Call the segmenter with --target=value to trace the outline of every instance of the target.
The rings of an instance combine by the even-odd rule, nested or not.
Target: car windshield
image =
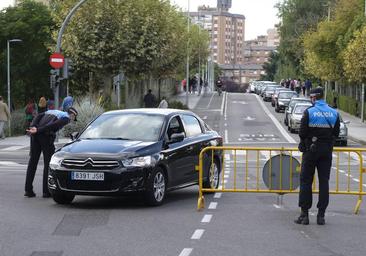
[[[102,115],[99,117],[87,127],[85,131],[81,134],[80,139],[117,139],[126,140],[147,141],[151,142],[158,141],[159,137],[163,124],[164,120],[164,116],[160,115],[153,115],[137,113],[128,113],[124,114],[112,114]]]
[[[299,105],[301,106],[296,106],[294,110],[294,113],[297,114],[303,114],[306,109],[310,107],[310,105]]]
[[[289,103],[289,107],[291,107],[291,108],[295,106],[297,103],[304,102],[311,102],[309,100],[305,99],[301,100],[303,99],[298,99],[296,100],[291,100],[290,105]]]
[[[287,99],[291,98],[295,95],[297,95],[293,92],[280,92],[278,97],[281,99],[283,99],[287,98]]]

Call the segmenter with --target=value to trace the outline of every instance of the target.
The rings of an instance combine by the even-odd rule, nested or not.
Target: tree
[[[6,85],[6,50],[7,40],[17,38],[21,39],[22,43],[11,44],[11,86],[12,102],[17,106],[23,106],[28,98],[38,98],[41,96],[50,96],[52,93],[49,84],[49,72],[50,68],[48,62],[50,54],[48,47],[53,41],[51,35],[54,25],[50,11],[45,5],[28,0],[24,0],[17,7],[10,7],[0,12],[0,81],[1,85]],[[1,95],[6,89],[2,86]]]
[[[278,52],[275,51],[271,52],[271,53],[269,57],[269,61],[265,63],[264,62],[263,69],[266,74],[261,76],[260,80],[265,80],[274,81],[276,73],[278,68],[279,60],[279,56]]]
[[[365,45],[366,39],[366,26],[364,26],[362,30],[355,33],[355,39],[350,42],[347,47],[344,54],[344,67],[345,73],[349,79],[349,80],[357,82],[366,82],[366,43]]]

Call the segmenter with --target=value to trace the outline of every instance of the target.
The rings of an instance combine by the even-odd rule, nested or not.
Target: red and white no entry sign
[[[60,53],[54,53],[50,56],[49,61],[49,62],[51,66],[52,67],[56,69],[59,69],[63,67],[64,65],[64,56]]]

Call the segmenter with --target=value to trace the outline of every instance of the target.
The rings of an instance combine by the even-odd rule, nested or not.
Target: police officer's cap
[[[322,87],[318,87],[313,89],[310,91],[310,97],[312,97],[323,98],[324,94],[324,91]]]
[[[75,121],[77,121],[76,116],[77,118],[78,113],[76,109],[72,107],[71,106],[68,110],[69,115],[70,114],[74,114],[75,116]]]

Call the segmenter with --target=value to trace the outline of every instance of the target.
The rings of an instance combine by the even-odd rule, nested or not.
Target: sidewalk
[[[203,91],[202,92],[199,96],[197,92],[195,93],[188,93],[188,108],[191,110],[195,108],[201,98],[205,93]],[[181,103],[186,104],[186,92],[183,91],[174,96],[174,99],[181,102]],[[206,92],[206,93],[210,93],[211,92]]]
[[[348,136],[350,139],[355,141],[363,145],[366,145],[366,122],[362,123],[361,119],[357,117],[351,115],[341,110],[338,110],[342,117],[343,121],[351,121],[349,122],[351,123],[347,124],[348,130]]]
[[[12,146],[26,147],[30,146],[30,137],[25,135],[21,135],[21,136],[10,137],[6,137],[5,139],[0,140],[0,147],[1,145]],[[69,138],[61,137],[63,138],[59,138],[58,142],[55,142],[56,145],[60,144],[64,144],[71,141],[71,139]]]

